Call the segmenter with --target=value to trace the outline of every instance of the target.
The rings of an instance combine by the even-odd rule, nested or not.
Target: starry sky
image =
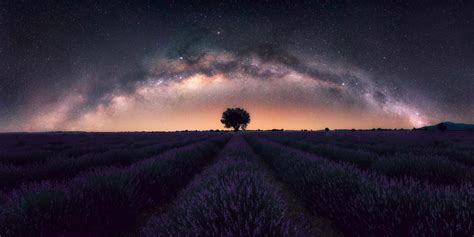
[[[273,128],[296,129],[346,128],[411,128],[444,121],[474,123],[474,15],[473,1],[405,1],[257,1],[232,1],[210,4],[198,1],[191,3],[172,1],[34,1],[4,0],[0,3],[0,131],[118,131],[219,129],[224,127],[219,120],[226,107],[244,107],[253,118],[247,129],[269,129]]]

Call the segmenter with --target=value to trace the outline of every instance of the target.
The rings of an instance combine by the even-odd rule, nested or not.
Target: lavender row
[[[388,141],[379,141],[368,143],[351,143],[347,141],[338,143],[336,145],[352,149],[363,150],[367,152],[374,153],[379,156],[405,155],[428,156],[435,156],[457,162],[470,167],[474,167],[474,144],[470,144],[465,142],[449,140],[442,140],[440,141],[428,142],[420,144],[404,144],[402,145]]]
[[[50,139],[56,139],[44,144],[35,144],[31,147],[18,147],[17,149],[13,149],[0,151],[0,163],[6,165],[17,165],[40,164],[51,159],[60,158],[75,158],[86,154],[101,153],[113,149],[136,149],[160,143],[182,140],[183,139],[188,139],[189,135],[177,134],[169,135],[171,134],[163,135],[147,136],[146,139],[139,137],[137,141],[130,140],[128,136],[120,138],[119,136],[90,135],[89,139],[82,142],[80,142],[75,139],[73,134],[69,134],[68,136],[64,135],[59,138],[70,139],[62,142],[62,141],[55,137],[50,137]],[[195,134],[193,138],[204,138],[209,137],[213,134]],[[132,139],[136,136],[130,135]],[[44,137],[38,137],[35,139],[40,139]],[[110,138],[110,140],[105,140],[106,138]]]
[[[84,173],[67,183],[57,184],[48,182],[27,186],[10,194],[1,208],[0,217],[0,234],[7,236],[106,236],[133,235],[134,231],[147,216],[151,208],[164,205],[203,167],[207,164],[227,139],[227,137],[220,137],[172,150],[155,157],[147,159],[128,167],[119,168],[99,169]]]
[[[105,152],[112,149],[120,150],[121,149],[127,149],[131,146],[126,144],[120,143],[115,144],[104,145],[84,146],[77,146],[64,149],[57,150],[53,149],[46,149],[43,147],[39,147],[25,148],[13,151],[4,151],[0,152],[0,164],[5,165],[12,165],[19,166],[37,164],[41,164],[50,160],[61,158],[76,158],[84,155]]]
[[[164,139],[168,136],[162,133],[158,134],[150,133],[127,133],[127,135],[120,133],[19,133],[15,134],[0,134],[0,152],[22,150],[34,148],[41,148],[45,150],[58,151],[74,147],[100,146],[104,146],[106,147],[115,144],[120,144],[135,143],[148,140]]]
[[[172,133],[162,132],[117,132],[111,133],[107,132],[103,133],[99,132],[83,132],[71,133],[65,132],[67,133],[4,133],[0,134],[0,151],[20,148],[43,147],[66,146],[89,145],[98,145],[100,144],[107,145],[119,143],[135,143],[150,140],[166,140],[170,137],[182,138],[204,134],[214,134],[210,132],[176,132]]]
[[[455,161],[453,161],[437,155],[404,153],[396,153],[389,156],[380,156],[373,152],[360,149],[351,149],[329,144],[315,144],[303,141],[296,141],[289,139],[276,139],[282,143],[291,147],[316,154],[335,161],[344,162],[348,162],[357,166],[363,169],[367,169],[394,178],[403,178],[407,176],[436,184],[447,185],[459,185],[467,182],[474,183],[474,173],[472,168]]]
[[[250,137],[251,143],[257,151],[276,172],[282,180],[288,183],[299,196],[305,200],[307,207],[315,213],[326,216],[332,220],[339,228],[351,235],[404,236],[470,236],[474,231],[474,188],[469,184],[454,188],[447,186],[437,187],[414,181],[413,179],[396,180],[362,171],[350,165],[338,163],[290,148],[267,140]]]
[[[444,158],[459,162],[470,167],[474,167],[474,140],[473,133],[436,133],[412,132],[407,131],[403,132],[378,133],[374,132],[329,132],[297,133],[299,132],[280,134],[265,137],[281,141],[288,140],[309,142],[315,144],[337,146],[371,153],[380,156],[390,156],[394,154],[411,154],[425,156],[440,156]]]
[[[272,185],[265,175],[265,171],[258,165],[255,155],[249,146],[241,136],[234,136],[232,140],[224,147],[217,159],[217,163],[207,169],[192,182],[180,195],[171,207],[163,214],[151,218],[142,230],[142,236],[309,236],[306,228],[286,218],[287,206],[280,194]]]
[[[66,180],[72,178],[81,172],[88,169],[109,166],[123,166],[130,165],[138,161],[158,154],[167,150],[197,142],[203,139],[192,138],[184,141],[171,142],[153,145],[144,148],[131,150],[110,150],[103,153],[85,155],[75,159],[54,159],[46,163],[23,167],[0,166],[0,190],[7,191],[16,188],[21,185],[26,183],[47,180],[55,181]]]
[[[287,135],[267,136],[264,137],[283,142],[288,141],[303,141],[318,145],[326,145],[342,147],[352,150],[360,150],[380,156],[389,156],[395,154],[437,155],[442,156],[448,159],[457,161],[469,166],[474,166],[474,140],[464,139],[466,140],[454,139],[443,136],[445,134],[426,134],[423,137],[415,136],[416,134],[405,132],[401,134],[391,133],[380,136],[369,133],[361,134],[358,136],[350,136],[350,133],[327,132],[329,133],[313,133],[317,135],[309,135],[312,133],[288,133]]]
[[[441,144],[451,144],[455,143],[460,147],[468,148],[474,146],[474,134],[468,131],[464,132],[447,132],[443,133],[437,132],[428,132],[418,131],[414,132],[408,131],[339,131],[320,131],[318,132],[286,132],[262,133],[262,136],[268,136],[269,133],[272,136],[298,138],[306,140],[312,140],[320,142],[325,142],[345,144],[368,144],[366,145],[383,143],[390,144],[395,144],[401,146],[409,145],[426,146],[438,146]]]

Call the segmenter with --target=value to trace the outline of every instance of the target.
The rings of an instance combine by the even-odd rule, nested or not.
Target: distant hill
[[[442,122],[447,128],[447,130],[452,131],[466,131],[466,130],[470,131],[474,131],[474,124],[468,124],[449,122]],[[419,129],[425,130],[423,129],[434,130],[438,130],[437,125],[438,127],[438,124],[434,124],[436,125],[426,126]]]

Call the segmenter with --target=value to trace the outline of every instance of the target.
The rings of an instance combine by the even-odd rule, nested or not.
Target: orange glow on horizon
[[[379,127],[386,128],[410,128],[409,123],[401,124],[397,119],[387,120],[388,118],[382,119],[374,117],[370,117],[363,121],[352,121],[348,118],[358,115],[347,114],[343,116],[339,113],[325,111],[317,112],[308,112],[302,108],[268,107],[250,106],[241,106],[249,112],[251,117],[251,121],[247,129],[252,130],[262,129],[263,130],[273,129],[298,130],[306,129],[311,130],[319,130],[328,127],[331,129],[349,129],[354,128],[359,129]],[[189,111],[177,111],[164,115],[149,113],[131,115],[123,118],[119,121],[110,120],[96,128],[88,129],[88,131],[164,131],[225,129],[220,120],[224,107],[220,108],[208,108],[193,112]],[[73,127],[67,130],[81,130],[83,129]]]

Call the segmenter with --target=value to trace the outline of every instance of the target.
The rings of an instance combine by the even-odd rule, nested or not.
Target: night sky
[[[252,3],[257,1],[208,4],[200,3],[187,4],[170,1],[100,1],[37,1],[1,0],[0,5],[0,131],[26,131],[77,130],[96,131],[213,129],[223,128],[219,118],[226,107],[244,107],[253,119],[247,129],[266,129],[273,128],[296,129],[398,127],[411,128],[444,121],[474,123],[474,1],[440,1],[444,4],[435,4],[430,1],[378,1],[386,3],[359,3],[364,1],[306,1],[299,3]]]

